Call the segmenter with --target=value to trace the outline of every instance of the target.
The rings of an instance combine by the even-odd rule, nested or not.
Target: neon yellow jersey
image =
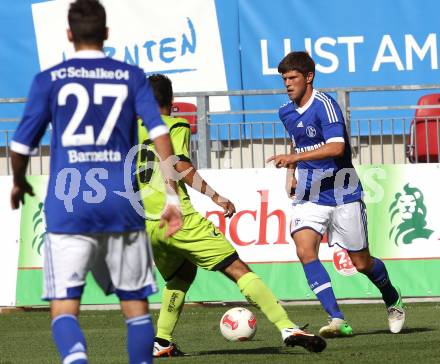
[[[138,131],[139,143],[147,147],[147,149],[140,149],[137,160],[137,177],[144,205],[146,216],[148,220],[159,220],[165,206],[166,192],[166,187],[162,177],[158,160],[154,152],[154,146],[153,141],[149,139],[148,131],[138,119]],[[190,125],[186,119],[164,115],[161,115],[164,122],[168,127],[170,132],[170,136],[175,155],[181,160],[190,161],[190,154],[189,150],[190,144]],[[192,205],[184,182],[179,180],[177,183],[181,206],[182,215],[187,215],[197,212]]]

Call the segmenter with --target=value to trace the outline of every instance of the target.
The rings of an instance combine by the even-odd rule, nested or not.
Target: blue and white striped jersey
[[[137,117],[141,118],[148,129],[152,139],[169,131],[160,118],[159,108],[143,71],[139,68],[107,57],[101,51],[78,51],[74,57],[36,75],[32,84],[23,117],[14,135],[10,148],[15,152],[26,155],[32,154],[32,150],[37,147],[50,122],[52,126],[50,172],[45,208],[47,232],[74,234],[144,230],[144,219],[135,210],[129,199],[115,192],[136,191],[135,164],[137,159],[133,154],[124,169],[124,164],[131,148],[137,145]]]
[[[292,101],[282,106],[279,110],[279,116],[292,140],[296,154],[317,149],[327,143],[336,142],[345,142],[345,148],[344,155],[339,158],[310,161],[302,161],[298,163],[298,185],[296,193],[298,199],[311,201],[323,205],[333,206],[360,200],[362,196],[362,187],[352,163],[350,144],[341,110],[335,100],[328,94],[313,90],[313,94],[304,107],[299,107]]]

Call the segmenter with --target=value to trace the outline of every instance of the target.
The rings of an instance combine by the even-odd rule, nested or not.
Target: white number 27
[[[65,106],[67,101],[68,96],[72,95],[76,97],[77,101],[77,106],[62,135],[61,140],[63,146],[99,145],[103,145],[107,144],[120,114],[124,102],[127,97],[128,93],[127,85],[121,84],[94,84],[93,95],[93,102],[96,106],[102,104],[104,96],[114,98],[114,103],[95,142],[93,125],[89,125],[85,126],[84,133],[75,133],[86,115],[90,102],[88,93],[85,87],[78,83],[68,83],[61,88],[58,95],[58,105]]]

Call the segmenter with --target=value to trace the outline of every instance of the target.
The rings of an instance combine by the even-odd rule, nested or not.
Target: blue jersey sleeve
[[[280,108],[278,114],[280,120],[283,124],[285,126],[284,118],[284,114],[282,110],[282,108]]]
[[[17,128],[11,144],[11,150],[21,154],[28,155],[33,154],[33,150],[37,147],[40,141],[43,136],[48,124],[51,120],[51,113],[49,96],[50,94],[50,82],[44,82],[44,74],[40,74],[35,77],[31,86],[24,112],[22,119]]]
[[[150,131],[158,127],[163,128],[167,129],[166,125],[164,124],[160,115],[159,108],[150,85],[148,81],[142,71],[140,69],[140,72],[136,74],[137,78],[136,79],[135,100],[135,106],[137,115],[140,117],[143,123],[150,133],[150,137],[151,135],[156,133]]]
[[[283,105],[279,108],[278,114],[279,118],[285,127],[287,128],[286,121],[287,117],[286,119],[287,112],[286,111],[288,103],[287,103]]]
[[[324,140],[326,142],[332,139],[336,141],[344,142],[345,128],[345,124],[343,116],[340,108],[338,104],[331,98],[326,95],[326,99],[322,101],[319,111],[319,117],[321,124]]]

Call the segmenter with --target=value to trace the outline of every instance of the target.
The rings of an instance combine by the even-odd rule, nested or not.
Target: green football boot
[[[323,326],[319,331],[319,335],[320,335],[325,338],[346,337],[352,336],[353,335],[353,331],[352,329],[345,320],[337,318],[333,318],[329,321],[329,325]]]

